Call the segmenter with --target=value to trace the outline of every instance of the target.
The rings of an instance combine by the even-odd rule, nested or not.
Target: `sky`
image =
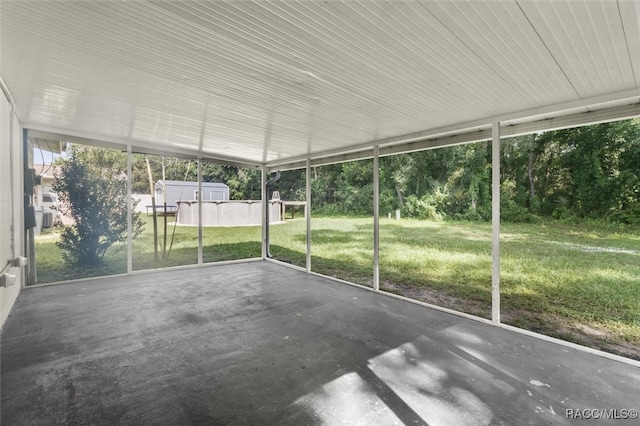
[[[58,158],[65,155],[55,154],[43,149],[39,149],[38,147],[34,147],[33,162],[35,164],[46,164],[44,165],[50,164],[56,158]]]

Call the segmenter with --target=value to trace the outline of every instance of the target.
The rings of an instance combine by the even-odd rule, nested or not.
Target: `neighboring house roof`
[[[60,167],[56,165],[48,164],[34,164],[33,167],[35,171],[35,175],[43,178],[49,180],[54,180],[55,178],[54,174],[60,172]]]

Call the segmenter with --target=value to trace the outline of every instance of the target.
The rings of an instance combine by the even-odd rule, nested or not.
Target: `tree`
[[[640,223],[640,119],[636,119],[514,137],[501,141],[501,218],[506,221],[537,221],[544,217],[567,219],[591,218],[624,223]],[[487,141],[381,157],[379,163],[379,205],[381,214],[387,214],[401,208],[405,216],[428,217],[444,217],[452,219],[487,220],[491,218],[491,143]],[[368,215],[372,213],[373,171],[371,159],[311,167],[313,213],[344,215]],[[230,186],[231,199],[256,199],[260,197],[260,171],[240,168],[204,161],[202,165],[203,182],[223,182]],[[304,169],[284,172],[279,181],[272,184],[270,191],[278,190],[283,200],[305,200],[306,181]],[[196,169],[189,160],[177,158],[165,159],[167,179],[196,181]],[[139,165],[143,156],[134,156],[134,189],[149,192],[145,168]],[[161,158],[152,159],[151,166],[154,176],[160,176]]]
[[[132,186],[134,192],[149,193],[148,173],[145,159],[149,160],[152,175],[157,181],[163,176],[162,165],[164,164],[164,177],[169,180],[197,182],[197,160],[174,157],[136,154],[132,156],[133,168],[133,179]],[[259,199],[261,195],[261,170],[234,167],[205,160],[202,163],[202,181],[225,183],[230,187],[230,200],[252,200]]]
[[[114,243],[127,241],[127,208],[130,202],[134,208],[137,201],[127,198],[126,182],[126,154],[116,151],[104,148],[73,145],[67,158],[60,160],[60,171],[54,175],[56,179],[52,187],[59,197],[59,208],[62,213],[73,218],[74,223],[64,227],[60,239],[56,244],[63,252],[63,258],[69,264],[77,266],[90,265],[101,263],[106,252]],[[141,233],[143,224],[138,213],[134,213],[132,219],[132,233],[134,237]]]
[[[271,184],[269,190],[270,192],[269,197],[275,191],[279,192],[281,200],[292,201],[302,201],[306,200],[306,169],[299,169],[295,170],[291,170],[283,171],[279,180],[276,181]]]
[[[583,217],[601,218],[632,208],[640,203],[639,191],[638,146],[640,139],[640,127],[637,119],[610,123],[606,123],[557,132],[557,139],[563,144],[566,153],[563,157],[563,166],[570,171],[573,180],[571,188],[575,210]]]

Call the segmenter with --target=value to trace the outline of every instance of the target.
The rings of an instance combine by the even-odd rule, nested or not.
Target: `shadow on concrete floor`
[[[252,262],[108,278],[23,290],[2,333],[2,423],[7,425],[110,424],[214,425],[219,424],[470,424],[572,424],[566,410],[591,409],[639,409],[640,369],[634,366],[336,282],[269,262]]]

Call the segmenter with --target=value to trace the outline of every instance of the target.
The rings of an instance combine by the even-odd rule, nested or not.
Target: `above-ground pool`
[[[260,225],[262,221],[262,201],[244,200],[234,200],[230,201],[202,201],[202,226],[239,226]],[[178,225],[198,225],[198,201],[178,201],[177,218],[176,220]],[[281,221],[281,217],[282,205],[281,201],[269,201],[269,222],[273,223]]]

